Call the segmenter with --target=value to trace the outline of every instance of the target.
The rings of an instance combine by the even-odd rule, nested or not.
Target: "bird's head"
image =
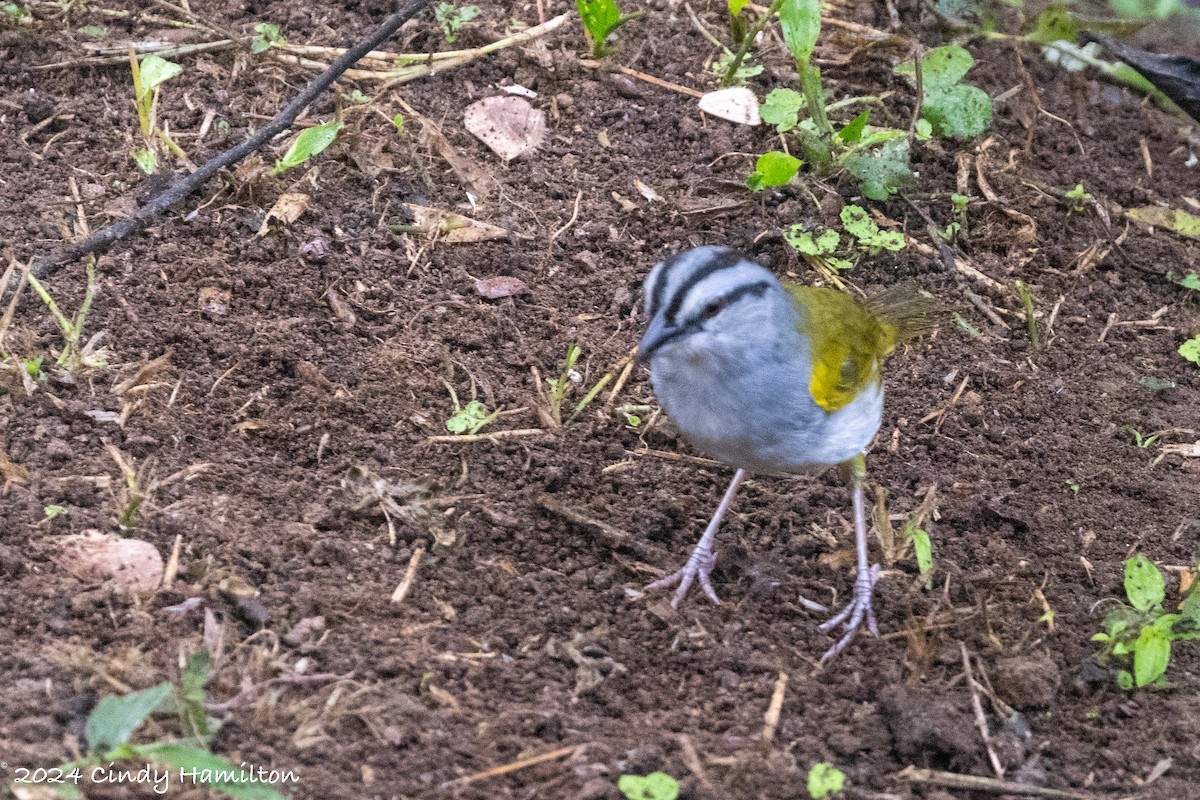
[[[749,352],[758,344],[771,342],[783,287],[768,270],[728,247],[704,246],[678,253],[655,266],[644,282],[645,310],[649,323],[638,350],[638,361],[651,364],[657,358],[738,357],[739,352]]]

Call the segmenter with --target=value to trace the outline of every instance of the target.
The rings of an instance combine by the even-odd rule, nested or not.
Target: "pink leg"
[[[879,565],[868,565],[868,546],[864,496],[865,462],[861,456],[851,462],[853,500],[857,557],[857,568],[853,600],[838,614],[820,626],[823,631],[831,630],[844,622],[846,633],[821,657],[821,664],[826,663],[839,653],[853,640],[865,618],[868,628],[873,635],[878,635],[878,628],[872,606],[872,592],[880,573]]]
[[[745,475],[745,471],[738,468],[723,498],[700,540],[693,550],[684,566],[675,572],[648,585],[646,590],[666,588],[679,584],[671,602],[672,607],[676,609],[697,578],[705,594],[713,603],[720,604],[709,577],[715,563],[717,554],[712,549],[716,531],[723,517],[731,505],[737,490]]]

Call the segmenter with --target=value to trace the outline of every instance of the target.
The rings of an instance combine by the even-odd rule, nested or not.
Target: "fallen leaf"
[[[647,200],[651,202],[665,202],[663,197],[659,194],[651,187],[636,178],[634,184],[640,194]]]
[[[529,290],[524,282],[517,278],[508,276],[495,276],[476,280],[474,284],[475,291],[480,295],[489,299],[498,299],[525,292]]]
[[[160,584],[164,571],[164,562],[156,547],[148,542],[89,530],[81,534],[69,536],[60,541],[58,552],[51,558],[55,563],[80,580],[91,583],[108,582],[116,588],[137,591],[151,591]]]
[[[1182,211],[1156,206],[1148,206],[1128,209],[1125,213],[1127,217],[1135,222],[1165,228],[1185,236],[1200,238],[1200,218]]]
[[[415,226],[428,236],[440,235],[441,240],[450,243],[470,243],[507,238],[509,234],[508,230],[444,210],[407,203],[404,205],[412,215]]]
[[[1186,458],[1200,458],[1200,441],[1188,444],[1164,444],[1162,447],[1162,452],[1168,454],[1176,454]]]
[[[698,101],[700,110],[710,115],[736,123],[753,126],[761,124],[758,100],[752,91],[745,87],[734,87],[710,92],[702,96]]]
[[[269,223],[272,218],[277,219],[285,225],[290,224],[299,218],[308,207],[312,196],[302,193],[285,193],[279,197],[273,206],[267,213],[257,234],[259,236],[265,236],[269,230]]]
[[[546,130],[545,114],[520,97],[509,96],[485,98],[469,106],[464,113],[465,128],[506,161],[510,161],[536,148],[543,140]]]

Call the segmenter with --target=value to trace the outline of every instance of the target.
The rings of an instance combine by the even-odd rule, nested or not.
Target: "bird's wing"
[[[814,401],[827,412],[834,412],[848,405],[865,387],[878,380],[880,364],[895,345],[895,329],[866,307],[847,294],[830,288],[809,287],[788,283],[786,287],[798,307],[798,330],[810,341],[812,366],[809,389]]]

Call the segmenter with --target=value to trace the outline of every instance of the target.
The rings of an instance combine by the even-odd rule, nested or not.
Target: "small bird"
[[[843,464],[852,489],[858,566],[852,602],[820,628],[827,631],[845,622],[846,634],[822,657],[823,664],[848,645],[865,619],[872,634],[878,634],[871,596],[881,568],[869,564],[864,499],[865,451],[881,425],[883,405],[880,365],[897,344],[930,328],[932,305],[910,288],[895,289],[862,303],[840,291],[780,282],[770,271],[727,247],[703,246],[677,254],[656,265],[644,282],[645,310],[649,322],[637,358],[650,366],[652,386],[661,404],[685,436],[696,447],[737,470],[705,532],[681,570],[648,585],[647,590],[678,586],[671,604],[677,607],[697,578],[709,600],[720,603],[709,578],[717,556],[712,542],[746,472],[774,474],[803,472]]]

